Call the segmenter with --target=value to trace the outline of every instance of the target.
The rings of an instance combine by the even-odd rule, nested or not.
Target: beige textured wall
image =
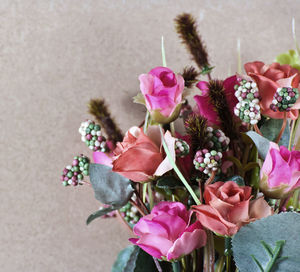
[[[192,12],[197,18],[210,55],[212,65],[216,66],[214,76],[225,76],[236,70],[236,38],[241,37],[243,61],[260,60],[271,62],[278,53],[293,48],[291,29],[291,17],[295,17],[299,29],[298,36],[300,41],[300,1],[236,1],[140,0],[0,0],[0,120],[1,124],[0,143],[1,170],[0,175],[0,261],[1,271],[30,271],[104,272],[109,271],[117,252],[128,244],[128,232],[115,220],[97,220],[86,228],[85,223],[87,216],[99,207],[89,188],[64,188],[60,185],[59,176],[62,168],[69,163],[74,155],[83,152],[90,155],[77,132],[80,122],[88,117],[86,103],[92,97],[104,96],[111,105],[111,110],[123,130],[139,122],[143,115],[143,107],[131,104],[131,99],[138,91],[138,75],[161,63],[160,50],[160,36],[164,35],[168,66],[178,71],[192,62],[174,33],[172,20],[180,12]]]

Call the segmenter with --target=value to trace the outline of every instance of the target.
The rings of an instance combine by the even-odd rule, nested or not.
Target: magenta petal
[[[93,159],[95,163],[100,164],[106,165],[112,167],[112,158],[106,154],[107,153],[96,151],[98,152],[93,152]]]
[[[161,73],[165,72],[170,73],[172,73],[172,70],[166,67],[163,67],[159,66],[154,68],[148,73],[154,76],[159,77]]]
[[[140,89],[143,95],[145,95],[150,93],[151,94],[153,90],[154,79],[152,75],[145,74],[141,74],[139,77],[140,85]]]
[[[196,86],[198,88],[203,92],[205,92],[205,93],[209,91],[209,86],[208,82],[204,81],[201,81],[197,83]]]
[[[177,259],[182,256],[190,253],[195,249],[199,248],[205,245],[207,239],[205,231],[201,228],[197,228],[196,223],[191,226],[195,225],[193,231],[189,232],[185,232],[180,236],[182,237],[178,238],[170,249],[167,255],[167,260]]]
[[[265,159],[265,160],[261,169],[261,178],[263,178],[263,174],[267,175],[268,177],[270,173],[271,173],[273,165],[272,159],[271,155],[270,150],[273,149],[279,150],[279,146],[275,143],[274,142],[270,142],[270,145],[269,150]]]
[[[211,123],[218,125],[220,124],[220,121],[218,120],[218,116],[216,111],[213,106],[210,102],[210,100],[209,96],[205,96],[195,95],[194,98],[197,104],[199,115],[203,116],[204,117]]]
[[[151,233],[151,234],[158,235],[168,238],[168,228],[163,226],[163,225],[154,221],[152,221],[152,215],[148,215],[140,219],[138,223],[134,226],[133,230],[136,235],[140,236]]]
[[[274,187],[279,186],[281,183],[288,184],[290,183],[292,174],[290,168],[288,164],[282,157],[279,151],[271,148],[270,152],[272,159],[272,163],[273,163],[272,167],[272,171],[268,179],[268,183],[271,188]]]
[[[152,256],[159,259],[162,257],[162,253],[158,250],[150,246],[139,244],[137,243],[139,239],[132,238],[128,240],[135,245],[139,246],[139,247]]]
[[[151,214],[155,214],[162,211],[172,215],[177,215],[179,216],[187,223],[189,219],[189,212],[187,211],[185,206],[180,202],[173,202],[164,201],[160,202],[152,209]]]

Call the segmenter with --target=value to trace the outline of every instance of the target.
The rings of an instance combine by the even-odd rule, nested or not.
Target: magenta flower
[[[191,212],[186,210],[186,208],[181,202],[161,202],[152,209],[151,214],[147,215],[140,219],[133,229],[134,233],[140,238],[133,238],[129,240],[154,257],[161,259],[172,260],[177,259],[192,252],[193,250],[201,247],[206,244],[206,234],[199,221],[194,223],[189,226]]]
[[[263,193],[267,196],[273,198],[284,198],[288,196],[292,191],[300,187],[300,151],[289,151],[286,147],[282,146],[279,147],[276,143],[271,143],[270,148],[263,165],[261,169],[261,174],[260,188]]]
[[[205,81],[199,81],[196,86],[202,91],[202,95],[195,95],[194,98],[198,106],[194,109],[195,113],[204,117],[207,119],[210,125],[215,125],[219,126],[220,124],[220,120],[218,116],[217,112],[214,106],[210,101],[209,90],[209,83]],[[233,115],[234,108],[238,101],[234,94],[235,93],[234,86],[237,82],[237,78],[236,76],[232,76],[224,80],[223,85],[225,90],[226,100],[231,112],[232,112]]]
[[[174,120],[178,117],[180,110],[182,98],[182,92],[184,88],[184,80],[182,76],[174,74],[174,72],[168,68],[164,67],[156,67],[147,74],[142,74],[139,76],[140,84],[140,88],[143,95],[145,99],[145,103],[148,110],[151,114],[152,118],[156,121],[160,123],[166,123]]]

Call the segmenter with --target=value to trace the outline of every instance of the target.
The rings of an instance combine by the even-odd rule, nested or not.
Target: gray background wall
[[[203,38],[206,42],[212,66],[216,66],[213,75],[218,78],[236,72],[236,39],[240,37],[243,62],[257,60],[272,62],[277,54],[294,47],[291,32],[291,19],[295,16],[298,29],[298,37],[300,41],[300,1],[238,1],[142,0],[83,0],[0,0],[0,120],[1,124],[0,143],[1,170],[0,175],[0,259],[1,271],[30,271],[104,272],[109,271],[118,251],[127,245],[128,231],[116,220],[97,220],[88,227],[84,225],[87,216],[99,207],[90,188],[63,188],[58,178],[63,167],[70,162],[73,156],[82,152],[90,155],[77,132],[80,122],[89,117],[86,105],[90,98],[102,96],[111,104],[111,111],[124,131],[131,126],[139,123],[144,113],[143,107],[131,104],[131,99],[138,91],[138,75],[161,64],[160,39],[164,34],[168,67],[180,72],[184,65],[192,63],[174,31],[173,18],[181,12],[191,12],[197,17]]]

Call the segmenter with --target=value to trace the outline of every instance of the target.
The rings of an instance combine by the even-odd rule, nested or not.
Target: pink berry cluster
[[[83,181],[84,176],[88,176],[89,174],[89,167],[90,159],[85,156],[81,154],[80,156],[76,156],[73,161],[71,165],[66,166],[63,170],[61,177],[62,185],[67,186],[71,185],[75,186],[80,185],[84,182]]]
[[[91,150],[96,151],[107,152],[108,150],[106,139],[102,134],[101,127],[93,121],[89,120],[85,120],[87,121],[81,123],[81,125],[79,129],[79,133],[81,134],[81,140],[86,143],[86,144]]]
[[[215,150],[202,149],[203,150],[198,150],[195,155],[193,162],[196,169],[210,176],[213,171],[218,171],[220,166],[222,157],[222,153]]]
[[[185,141],[181,139],[177,138],[175,142],[175,149],[176,157],[178,157],[182,158],[189,154],[190,150],[190,148],[186,141]]]
[[[291,110],[291,107],[293,107],[299,97],[299,92],[297,88],[285,87],[281,88],[278,88],[275,94],[274,95],[272,102],[269,108],[275,112],[277,111],[277,110],[281,112],[285,111],[287,112]]]
[[[215,150],[219,152],[222,152],[227,151],[229,146],[230,140],[224,133],[223,131],[219,129],[215,129],[211,127],[207,127],[207,129],[206,129],[208,133],[207,135],[208,141],[208,148],[211,150]]]

